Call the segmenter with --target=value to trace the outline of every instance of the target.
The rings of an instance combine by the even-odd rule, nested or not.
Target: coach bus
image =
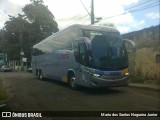
[[[78,87],[78,86],[93,87],[122,86],[126,86],[128,82],[128,78],[129,74],[128,69],[128,62],[127,51],[125,45],[125,43],[120,34],[116,28],[98,26],[86,25],[81,25],[77,24],[66,28],[52,35],[33,46],[32,66],[33,72],[40,79],[48,78],[50,79],[62,81],[68,83],[70,87],[74,89]],[[134,43],[128,40],[130,43],[134,44]]]

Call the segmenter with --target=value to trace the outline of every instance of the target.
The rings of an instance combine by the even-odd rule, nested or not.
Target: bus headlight
[[[130,74],[129,73],[125,73],[126,76]]]
[[[95,77],[99,77],[101,75],[97,74],[94,73],[93,76]]]

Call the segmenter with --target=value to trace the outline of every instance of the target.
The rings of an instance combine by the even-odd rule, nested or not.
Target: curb
[[[128,86],[131,87],[140,88],[149,90],[160,91],[160,86],[154,85],[145,84],[141,84],[129,83]]]

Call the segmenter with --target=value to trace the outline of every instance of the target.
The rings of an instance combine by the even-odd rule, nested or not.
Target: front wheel
[[[74,75],[69,75],[69,86],[73,89],[77,89],[78,87],[76,84],[76,79]]]

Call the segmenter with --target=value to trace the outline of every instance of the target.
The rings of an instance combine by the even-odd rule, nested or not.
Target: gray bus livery
[[[66,28],[50,36],[39,43],[33,46],[33,50],[32,63],[33,73],[39,77],[39,79],[47,78],[55,80],[59,80],[65,82],[69,84],[71,88],[77,88],[77,86],[94,87],[99,87],[122,86],[126,86],[128,82],[128,78],[129,74],[128,69],[128,55],[126,50],[125,43],[120,34],[115,28],[98,26],[84,25],[80,25],[76,24]]]

